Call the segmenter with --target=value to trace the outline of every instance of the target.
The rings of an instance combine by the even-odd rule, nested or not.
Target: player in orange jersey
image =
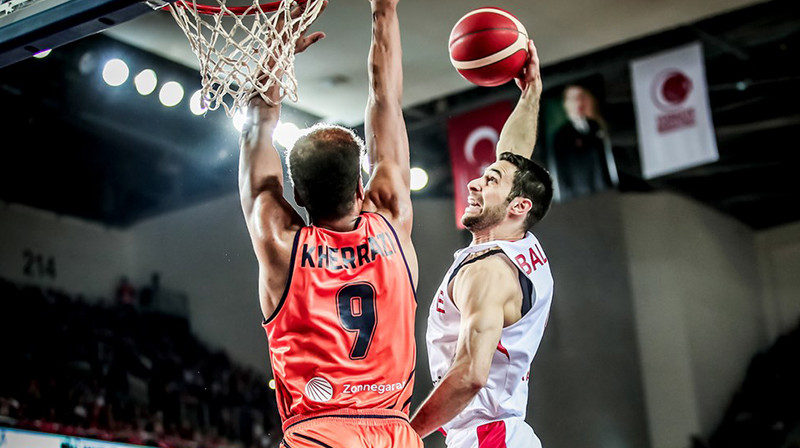
[[[249,121],[242,135],[239,180],[242,207],[259,264],[259,292],[284,433],[283,447],[422,447],[422,442],[407,422],[415,367],[414,315],[416,307],[417,258],[411,241],[412,215],[408,140],[401,109],[402,79],[400,36],[395,0],[372,0],[372,42],[369,56],[370,92],[365,121],[366,145],[372,166],[369,184],[362,186],[361,167],[365,146],[348,128],[320,124],[309,129],[286,154],[296,201],[307,209],[311,224],[307,225],[284,198],[282,163],[271,139],[280,115],[280,106],[271,106],[259,98],[251,100]],[[296,54],[324,37],[323,33],[312,33],[299,39]],[[276,89],[268,93],[277,97]]]

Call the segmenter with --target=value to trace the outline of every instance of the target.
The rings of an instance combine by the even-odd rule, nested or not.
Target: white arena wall
[[[756,242],[758,253],[758,259],[763,288],[762,302],[764,307],[765,322],[769,339],[773,340],[783,333],[798,326],[800,317],[800,259],[800,223],[794,223],[760,232],[756,236]]]
[[[633,293],[636,325],[641,357],[652,448],[688,446],[688,434],[708,436],[719,422],[735,391],[743,380],[749,360],[759,350],[768,347],[760,301],[761,281],[757,264],[755,236],[748,228],[730,218],[684,198],[668,194],[649,194],[623,196],[623,216],[630,273],[629,279]]]
[[[132,240],[130,232],[108,229],[100,225],[18,205],[0,203],[0,277],[22,284],[34,284],[45,288],[52,287],[83,294],[89,302],[102,298],[110,298],[117,283],[122,275],[129,275],[133,270],[131,254]]]

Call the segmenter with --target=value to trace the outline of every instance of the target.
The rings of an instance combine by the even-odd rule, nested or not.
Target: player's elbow
[[[487,381],[476,378],[467,381],[465,385],[465,389],[471,394],[473,395],[477,394],[480,390],[484,388]]]
[[[250,193],[253,198],[257,198],[263,194],[267,194],[275,196],[283,195],[283,179],[275,174],[260,175],[253,173],[249,181],[250,189]]]
[[[462,388],[473,394],[476,394],[485,387],[488,381],[488,369],[472,368],[464,372],[462,376]]]
[[[469,379],[469,388],[475,391],[476,393],[487,385],[488,381],[488,371],[486,372],[477,372],[472,375]]]

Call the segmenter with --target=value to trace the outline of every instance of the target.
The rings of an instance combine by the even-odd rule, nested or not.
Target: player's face
[[[498,161],[488,167],[482,176],[469,182],[468,187],[469,193],[467,206],[461,219],[463,225],[472,232],[496,226],[506,218],[509,203],[507,199],[511,191],[516,167],[508,161]]]

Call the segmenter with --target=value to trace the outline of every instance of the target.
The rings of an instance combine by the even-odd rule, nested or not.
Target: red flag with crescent
[[[452,170],[453,174],[456,224],[459,229],[463,229],[461,218],[467,205],[468,189],[467,184],[472,180],[482,175],[485,168],[495,161],[495,148],[502,128],[512,111],[512,103],[508,101],[502,101],[497,103],[456,116],[452,117],[448,120],[448,136]]]

